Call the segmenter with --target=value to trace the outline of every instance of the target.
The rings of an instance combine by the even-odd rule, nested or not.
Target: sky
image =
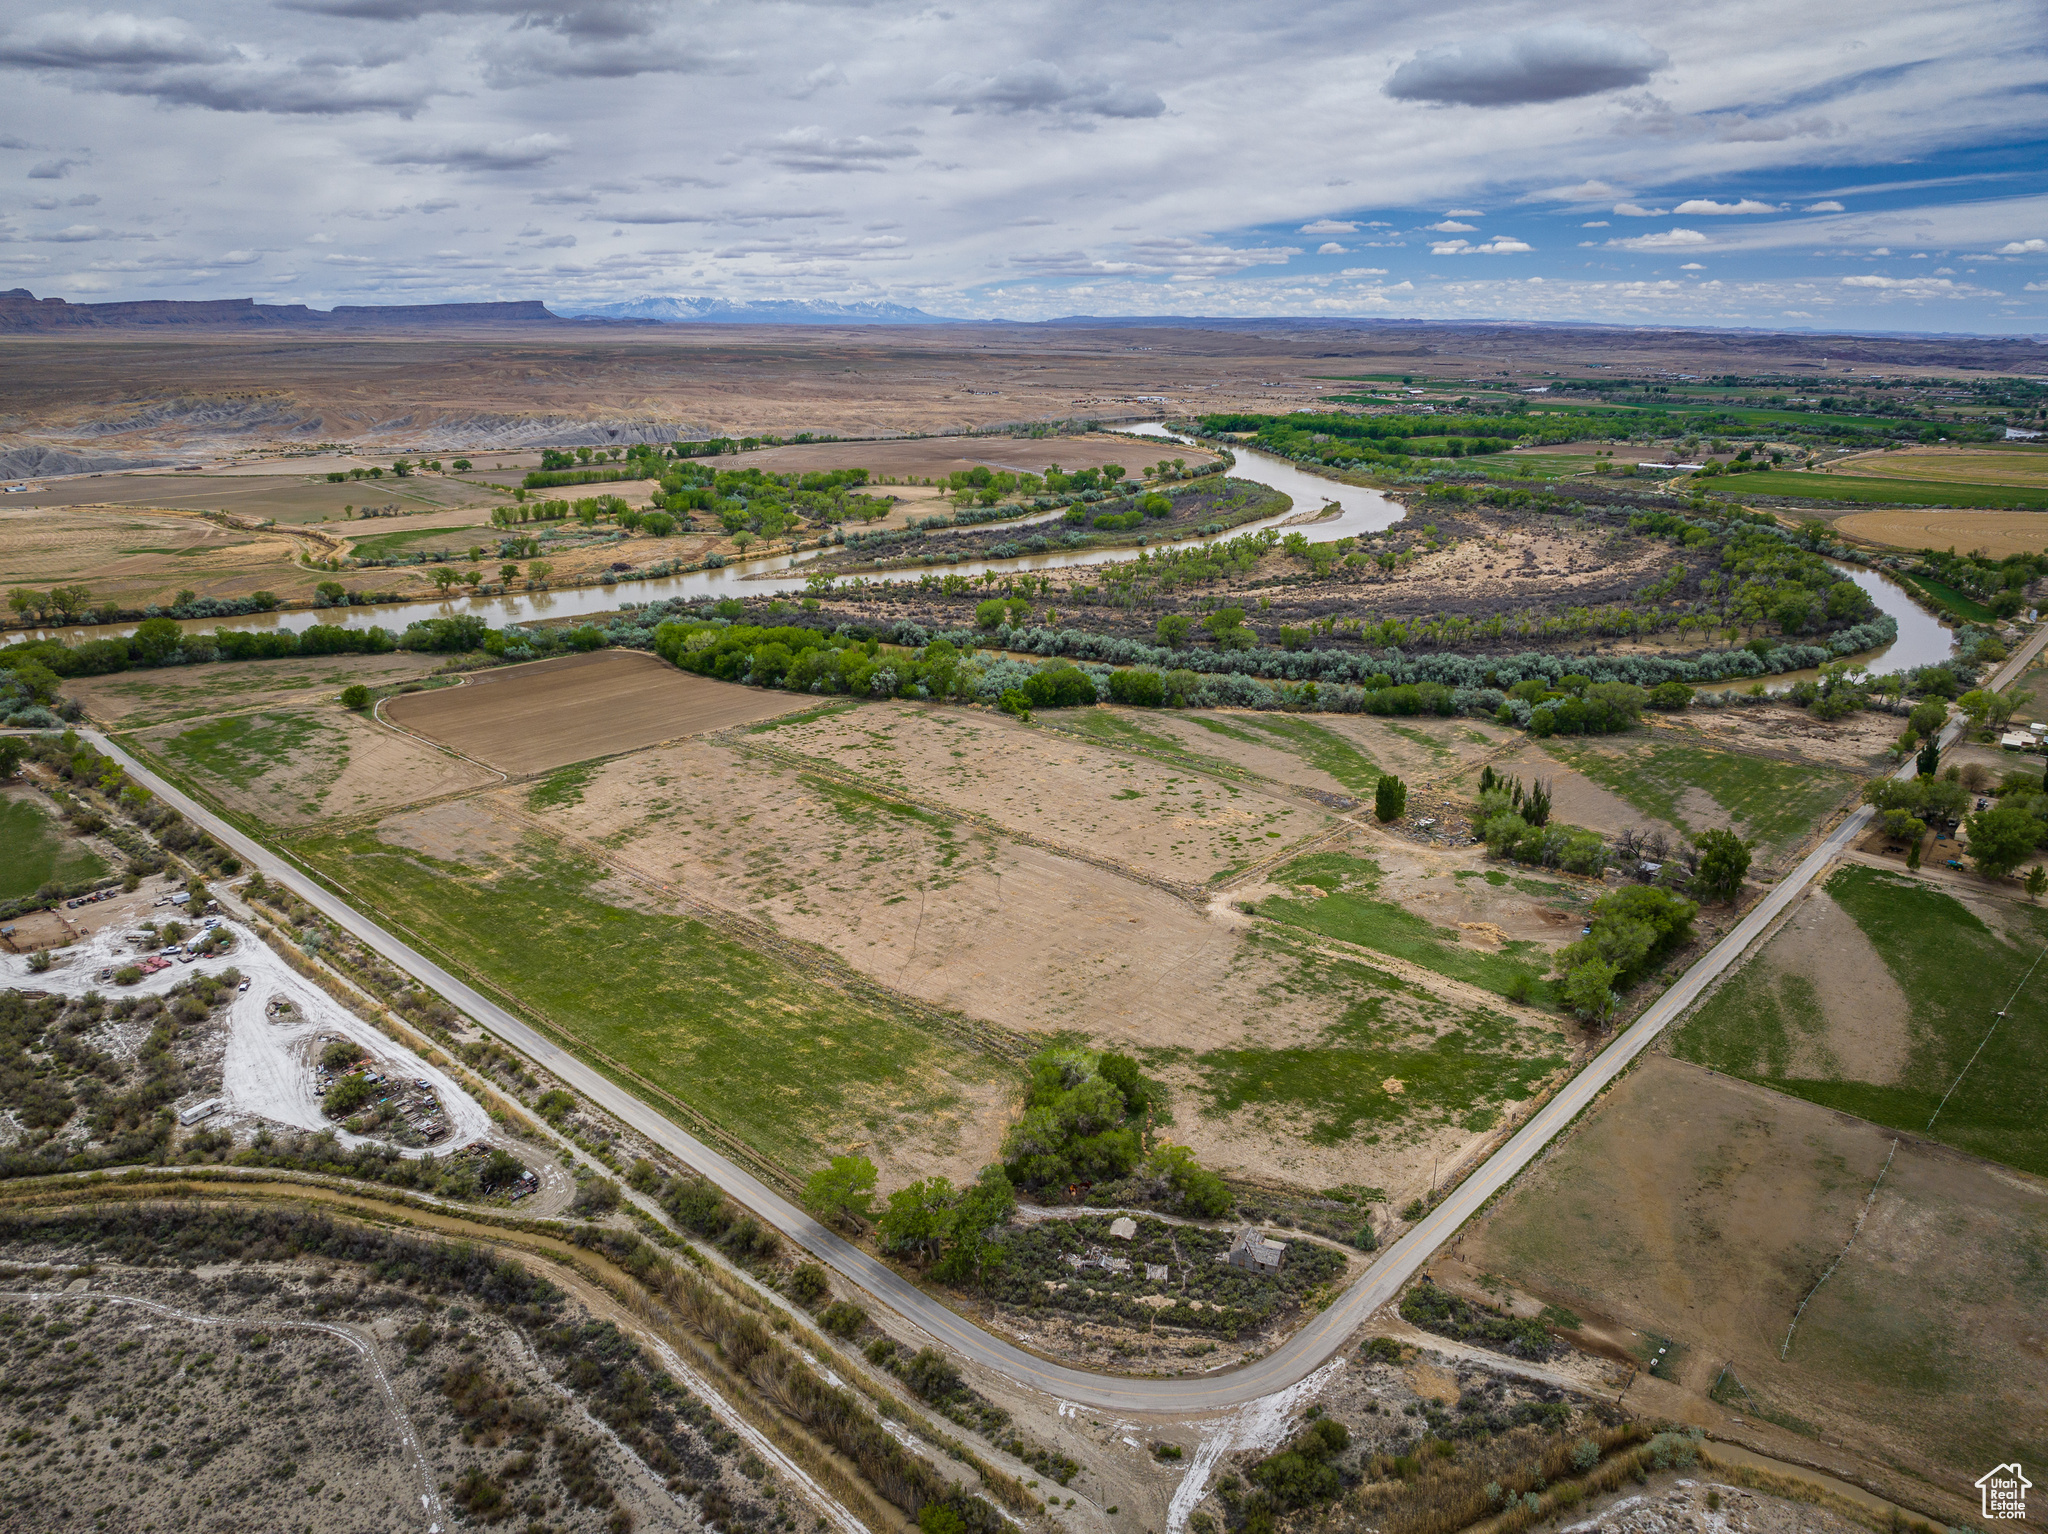
[[[1180,3],[1007,0],[1002,5],[660,0],[177,0],[120,11],[46,10],[15,0],[0,38],[0,283],[75,300],[238,297],[316,305],[536,298],[572,308],[651,295],[895,302],[950,316],[1030,320],[1077,314],[1467,318],[2048,335],[2048,37],[2039,0],[1821,5],[1735,0],[1706,9],[1615,4]]]

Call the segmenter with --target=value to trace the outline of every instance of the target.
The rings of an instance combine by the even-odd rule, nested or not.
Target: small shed
[[[1288,1244],[1269,1240],[1255,1228],[1247,1227],[1239,1233],[1225,1259],[1230,1265],[1260,1273],[1276,1273],[1284,1265]]]
[[[190,1126],[223,1110],[225,1103],[217,1098],[201,1102],[181,1110],[178,1116],[181,1125]]]

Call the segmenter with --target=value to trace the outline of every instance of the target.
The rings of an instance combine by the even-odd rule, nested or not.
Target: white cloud
[[[919,151],[910,144],[862,135],[837,136],[816,125],[785,131],[757,148],[767,157],[789,169],[817,173],[837,171],[880,171],[885,162],[915,157]]]
[[[1443,221],[1425,226],[1429,230],[1445,233],[1468,233],[1476,231],[1477,226],[1452,219],[1447,219]]]
[[[1552,187],[1524,194],[1520,201],[1602,202],[1615,198],[1618,194],[1617,188],[1601,180],[1588,180],[1573,185]]]
[[[1482,218],[1486,216],[1484,210],[1464,208],[1457,208],[1446,211],[1445,218]]]
[[[2025,285],[2024,291],[2035,292],[2048,292],[2048,282],[2030,282]]]
[[[1335,242],[1325,242],[1315,253],[1320,256],[1347,253],[1347,247]]]
[[[1892,278],[1874,274],[1846,276],[1840,280],[1843,287],[1871,290],[1907,298],[1964,297],[1986,294],[1989,290],[1932,276],[1918,276],[1907,278]]]
[[[1502,236],[1477,245],[1458,239],[1433,244],[1430,252],[1434,255],[1481,255],[1526,253],[1534,248],[1528,244],[1514,238]]]
[[[1382,276],[1387,274],[1387,269],[1366,267],[1343,269],[1338,275],[1347,278],[1354,278],[1370,276]]]
[[[1700,271],[1708,269],[1701,263],[1693,262],[1683,263],[1680,269],[1690,271]]]
[[[546,164],[570,150],[572,141],[557,134],[542,132],[493,141],[472,140],[394,147],[377,156],[377,163],[387,165],[426,165],[451,170],[494,171],[530,168]]]
[[[1667,215],[1668,210],[1646,207],[1633,202],[1625,201],[1616,204],[1612,210],[1617,216],[1634,217],[1659,217]]]
[[[1784,206],[1771,204],[1747,198],[1731,203],[1722,203],[1707,199],[1690,199],[1681,203],[1672,211],[1678,215],[1757,215],[1787,211]]]
[[[1642,84],[1668,63],[1668,56],[1634,35],[1570,22],[1427,48],[1395,70],[1382,89],[1397,100],[1481,106],[1499,106],[1560,101]]]
[[[1319,219],[1310,223],[1300,226],[1297,232],[1306,235],[1331,235],[1356,233],[1362,225],[1356,222],[1325,219]]]
[[[1882,246],[1878,246],[1873,248],[1869,254],[1873,256],[1890,256],[1892,253],[1888,247]]]
[[[1806,206],[1800,211],[1808,213],[1838,213],[1846,211],[1845,206],[1838,201],[1829,199],[1820,201]]]
[[[1675,227],[1667,232],[1636,237],[1610,239],[1606,243],[1609,248],[1644,250],[1679,249],[1707,243],[1709,238],[1701,232]]]
[[[2035,254],[2048,253],[2048,239],[2036,238],[2009,242],[2000,248],[2000,254],[2012,255],[2019,254]]]
[[[1165,112],[1165,103],[1154,91],[1123,81],[1071,76],[1057,64],[1042,60],[1032,60],[991,75],[979,76],[956,72],[937,80],[926,99],[952,107],[956,113],[1054,111],[1114,118],[1156,118]]]
[[[1581,227],[1586,228],[1607,228],[1612,226],[1609,220],[1594,220],[1582,224]]]

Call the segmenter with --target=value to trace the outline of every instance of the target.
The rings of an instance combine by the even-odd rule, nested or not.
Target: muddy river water
[[[548,591],[334,609],[303,609],[239,617],[182,620],[185,628],[206,631],[221,628],[298,632],[318,622],[356,628],[382,625],[395,632],[420,619],[471,614],[497,625],[614,612],[625,602],[641,604],[724,595],[774,595],[803,592],[807,584],[804,555],[785,554],[662,578]],[[1225,537],[1235,537],[1284,523],[1296,525],[1311,541],[1326,542],[1385,529],[1405,517],[1405,507],[1378,491],[1319,477],[1257,450],[1237,445],[1232,477],[1267,485],[1291,497],[1294,506],[1284,514],[1235,527]],[[1902,586],[1881,574],[1842,566],[1900,626],[1896,642],[1860,658],[1876,673],[1935,663],[1953,653],[1953,635],[1913,602]],[[1059,551],[1007,559],[966,560],[943,571],[973,578],[985,572],[1034,572],[1126,560],[1135,553],[1128,547]],[[133,631],[129,625],[42,630],[37,637],[61,637],[73,643]],[[1159,422],[1118,428],[1129,434],[1185,442]],[[923,566],[868,576],[869,581],[915,581],[932,570]],[[1192,538],[1152,545],[1155,550],[1194,548],[1212,539]],[[1773,691],[1790,685],[1807,673],[1771,678]]]

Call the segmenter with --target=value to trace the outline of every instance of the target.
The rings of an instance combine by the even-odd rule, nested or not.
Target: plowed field
[[[808,698],[710,681],[675,670],[653,657],[635,652],[607,651],[507,669],[462,687],[407,695],[385,705],[383,712],[394,723],[513,775],[526,774],[788,712],[808,705]]]

